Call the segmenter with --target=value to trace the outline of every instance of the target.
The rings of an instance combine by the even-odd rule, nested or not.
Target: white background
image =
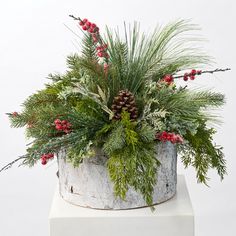
[[[75,23],[67,15],[73,14],[85,17],[98,24],[102,31],[106,24],[112,27],[121,26],[124,20],[128,22],[138,21],[142,24],[143,28],[150,29],[155,26],[158,22],[163,24],[177,18],[184,18],[191,19],[202,27],[202,35],[210,41],[206,44],[207,52],[217,60],[215,67],[231,67],[232,71],[225,73],[219,73],[212,76],[203,76],[193,83],[198,86],[203,85],[225,93],[227,97],[227,103],[222,112],[224,123],[218,130],[215,140],[220,144],[224,146],[228,169],[228,174],[222,184],[214,171],[210,171],[209,175],[211,179],[209,188],[196,183],[194,169],[183,170],[181,163],[178,171],[185,174],[196,217],[196,236],[203,236],[210,235],[219,236],[223,235],[232,236],[236,235],[235,225],[236,221],[236,200],[235,181],[236,177],[235,138],[236,127],[235,122],[236,93],[235,88],[235,68],[236,39],[235,24],[236,4],[234,0],[216,0],[212,1],[200,0],[181,0],[177,1],[165,0],[159,1],[155,0],[129,1],[125,0],[113,1],[104,0],[76,1],[42,0],[38,1],[28,0],[9,0],[5,1],[1,0],[0,5],[0,151],[0,167],[24,153],[27,141],[24,137],[24,130],[10,128],[5,112],[20,111],[20,105],[26,97],[43,87],[48,73],[66,71],[65,60],[67,55],[77,50],[74,45],[76,37],[67,29],[65,25],[76,30]],[[5,172],[0,174],[0,236],[39,236],[48,235],[48,223],[47,218],[56,182],[56,163],[45,167],[38,165],[32,169],[15,167]]]

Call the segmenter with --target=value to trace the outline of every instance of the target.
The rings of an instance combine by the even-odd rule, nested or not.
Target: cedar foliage
[[[62,148],[67,150],[69,160],[76,166],[83,162],[83,158],[95,156],[94,148],[101,147],[108,157],[107,168],[111,179],[114,183],[114,192],[120,198],[125,199],[127,190],[130,186],[142,194],[148,205],[152,205],[152,196],[157,179],[156,174],[160,164],[155,153],[157,141],[154,137],[157,132],[167,131],[179,134],[184,138],[184,143],[178,147],[185,167],[191,166],[195,167],[198,181],[207,184],[208,177],[207,173],[210,168],[216,169],[222,180],[226,172],[225,161],[222,148],[213,144],[213,135],[216,131],[206,125],[209,121],[213,123],[219,120],[208,111],[209,108],[218,108],[224,104],[224,95],[213,91],[191,90],[173,84],[169,86],[160,82],[165,74],[178,74],[182,71],[196,67],[201,68],[210,63],[209,57],[194,45],[199,45],[200,39],[194,36],[194,31],[199,28],[187,21],[180,20],[169,24],[164,27],[158,27],[149,35],[141,34],[139,26],[136,22],[133,26],[124,26],[124,39],[118,31],[107,29],[105,37],[101,41],[108,43],[109,63],[109,68],[106,73],[103,68],[103,61],[97,57],[96,48],[90,35],[85,34],[82,44],[82,53],[70,55],[67,59],[68,69],[64,75],[58,74],[51,74],[47,77],[51,82],[46,85],[45,89],[37,92],[28,98],[23,104],[23,110],[18,114],[8,114],[13,127],[26,127],[26,136],[33,139],[32,145],[28,148],[22,164],[32,166],[39,160],[42,154],[52,152],[56,153]],[[115,110],[112,106],[114,99],[121,90],[127,91],[134,96],[138,117],[132,118],[129,113],[123,109],[119,110],[120,119],[113,119]],[[72,125],[72,131],[67,134],[55,129],[54,119],[68,120]]]

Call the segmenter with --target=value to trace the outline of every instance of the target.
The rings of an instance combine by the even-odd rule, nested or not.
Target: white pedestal
[[[194,215],[185,181],[184,176],[178,175],[177,193],[171,200],[156,206],[156,209],[153,213],[149,208],[145,208],[130,210],[96,210],[75,206],[65,201],[61,198],[57,188],[53,201],[49,217],[50,225],[50,236],[90,236],[94,235],[99,236],[174,236],[194,236]]]

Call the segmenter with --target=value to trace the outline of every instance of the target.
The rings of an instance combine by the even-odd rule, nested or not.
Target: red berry
[[[40,157],[46,159],[47,154],[44,154]]]
[[[87,26],[85,25],[81,27],[83,28],[82,29],[86,31],[87,30]]]
[[[19,115],[18,112],[13,112],[12,115],[13,116],[15,117]]]
[[[91,22],[87,21],[86,24],[87,27],[89,28],[91,26]]]
[[[53,122],[56,124],[60,124],[61,122],[61,120],[59,119],[57,119]]]
[[[193,80],[195,79],[195,76],[194,75],[190,75],[190,79]]]
[[[66,120],[62,120],[61,123],[63,125],[67,124],[67,121]]]
[[[92,23],[91,26],[91,28],[96,28],[97,27],[96,24]]]
[[[54,154],[53,153],[49,153],[48,156],[48,158],[53,158],[54,156]]]
[[[60,130],[64,131],[65,128],[66,130],[66,125],[61,125],[61,129]]]
[[[82,22],[81,20],[79,23],[80,26],[83,26],[84,24],[83,20]]]
[[[63,126],[59,124],[57,124],[56,127],[57,130],[62,130],[63,128]]]
[[[171,141],[172,137],[172,135],[170,134],[168,134],[166,139],[169,141]]]
[[[88,31],[90,33],[94,33],[94,29],[93,28],[89,28]]]
[[[169,133],[169,141],[174,142],[175,138],[174,134],[173,133]]]
[[[172,75],[166,74],[168,75],[165,75],[163,79],[166,83],[171,84],[173,81],[174,80]]]
[[[41,163],[42,165],[46,165],[47,163],[47,162],[46,158],[41,158]]]
[[[189,74],[187,73],[185,73],[183,79],[185,81],[189,80],[188,79]]]
[[[83,23],[85,23],[89,20],[85,18],[84,18],[83,21]]]
[[[165,131],[163,131],[161,135],[161,138],[166,139],[167,139],[168,135],[169,134]]]
[[[98,52],[97,55],[99,57],[103,57],[103,53],[102,52]]]
[[[194,68],[191,72],[191,75],[194,75],[192,76],[196,75],[197,72]]]
[[[161,132],[163,133],[156,133],[155,138],[158,139],[163,142],[169,141],[174,144],[177,143],[181,143],[183,142],[183,138],[179,135],[177,133],[177,135],[173,133],[169,133],[165,131]]]

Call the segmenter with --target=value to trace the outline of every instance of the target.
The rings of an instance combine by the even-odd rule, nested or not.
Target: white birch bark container
[[[79,167],[74,168],[72,164],[66,161],[66,151],[64,149],[58,153],[59,187],[60,194],[63,199],[75,205],[91,208],[99,209],[116,210],[138,208],[147,206],[140,193],[138,193],[131,188],[128,190],[125,201],[122,200],[114,196],[113,191],[113,183],[110,181],[106,166],[107,157],[101,153],[94,157],[83,160]],[[161,143],[156,146],[157,153],[156,157],[161,163],[157,173],[157,184],[156,184],[153,196],[153,203],[158,204],[168,200],[174,196],[176,192],[177,176],[177,155],[176,146],[169,142]]]

